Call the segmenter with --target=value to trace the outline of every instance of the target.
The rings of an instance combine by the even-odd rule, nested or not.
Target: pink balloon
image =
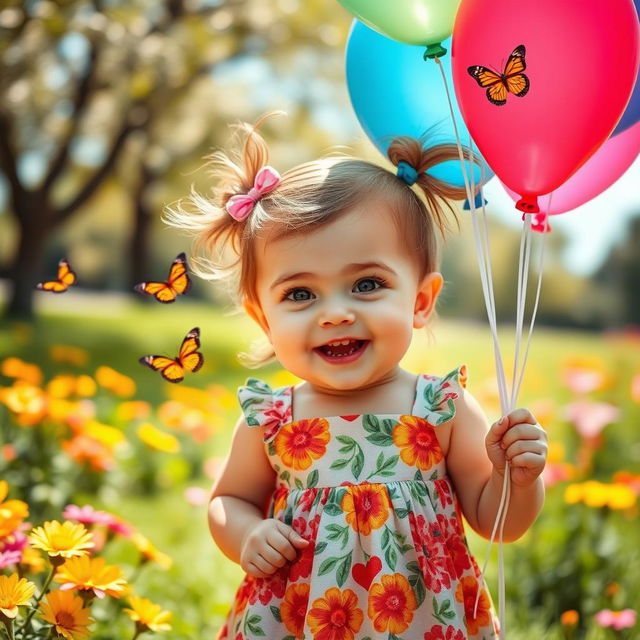
[[[585,164],[563,184],[551,194],[544,195],[539,198],[540,210],[542,214],[556,215],[570,211],[596,197],[617,181],[633,163],[640,152],[640,121],[623,132],[607,140]],[[513,199],[517,200],[519,195],[503,184],[506,190]]]
[[[624,111],[635,82],[639,60],[639,26],[633,0],[462,0],[453,29],[452,66],[455,89],[462,115],[479,150],[499,178],[522,197],[516,207],[528,213],[538,212],[537,196],[554,191],[583,165],[608,138]],[[499,105],[487,99],[491,89],[503,88],[507,60],[524,60],[526,69],[509,80],[511,90],[497,96]],[[492,87],[480,86],[480,79],[497,71],[498,82]]]

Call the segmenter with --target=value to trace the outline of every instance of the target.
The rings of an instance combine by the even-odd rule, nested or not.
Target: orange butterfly
[[[163,282],[144,282],[137,284],[134,288],[137,292],[151,294],[161,303],[173,303],[176,299],[177,295],[185,294],[189,289],[191,284],[187,271],[186,253],[180,253],[172,263],[167,281]]]
[[[486,96],[491,103],[500,106],[506,103],[509,92],[518,97],[524,97],[530,88],[529,78],[522,72],[526,69],[525,52],[525,45],[519,45],[513,51],[509,57],[503,73],[500,74],[480,65],[468,67],[468,72],[478,83],[483,88],[487,87]]]
[[[40,290],[49,291],[56,293],[64,293],[72,285],[76,282],[76,274],[71,269],[67,260],[62,258],[58,263],[57,280],[47,281],[36,284],[36,288]]]
[[[185,371],[192,372],[198,371],[202,366],[204,362],[203,355],[197,350],[200,346],[200,329],[196,327],[190,331],[188,333],[183,340],[177,358],[173,359],[165,356],[154,355],[150,355],[140,358],[139,362],[156,371],[159,371],[165,380],[173,383],[177,383],[183,380]]]

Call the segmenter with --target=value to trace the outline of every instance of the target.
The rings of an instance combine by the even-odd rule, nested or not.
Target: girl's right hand
[[[279,520],[271,518],[263,520],[247,532],[241,544],[240,565],[246,573],[256,577],[264,578],[273,574],[287,563],[294,561],[297,557],[297,549],[305,549],[310,542],[303,538],[289,526]]]

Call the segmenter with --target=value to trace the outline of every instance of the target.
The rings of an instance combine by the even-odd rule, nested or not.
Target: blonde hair
[[[216,151],[210,156],[208,165],[215,184],[211,198],[205,197],[192,190],[190,196],[176,207],[165,212],[165,221],[170,225],[191,231],[195,235],[194,253],[202,252],[206,255],[193,261],[194,271],[204,279],[224,281],[228,284],[237,304],[246,300],[257,304],[255,243],[258,236],[268,230],[271,238],[276,239],[301,233],[327,224],[359,203],[379,195],[387,203],[396,223],[403,232],[408,247],[417,260],[420,278],[438,269],[437,229],[442,236],[449,227],[444,209],[448,208],[457,224],[450,200],[465,199],[465,188],[448,184],[425,172],[440,163],[459,159],[457,147],[451,143],[425,147],[421,141],[408,137],[394,138],[388,150],[388,158],[396,167],[401,161],[410,165],[418,174],[416,182],[421,195],[395,174],[376,164],[347,156],[328,157],[302,164],[283,173],[277,187],[258,201],[249,216],[240,222],[231,217],[224,206],[234,194],[246,194],[253,186],[256,173],[269,162],[268,146],[258,130],[268,115],[253,125],[242,123],[232,126],[234,137],[230,153]],[[254,344],[250,354],[241,354],[245,366],[256,367],[271,362],[275,354],[271,348],[259,351]]]

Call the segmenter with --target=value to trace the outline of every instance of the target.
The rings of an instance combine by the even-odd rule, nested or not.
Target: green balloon
[[[460,0],[338,0],[342,5],[365,24],[386,36],[398,41],[413,45],[423,45],[432,49],[432,54],[437,55],[438,45],[451,35],[454,21]],[[440,55],[446,51],[440,47]]]

